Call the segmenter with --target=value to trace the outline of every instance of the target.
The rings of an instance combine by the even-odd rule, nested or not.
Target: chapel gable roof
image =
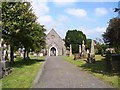
[[[47,35],[47,36],[51,35],[55,35],[58,36],[63,42],[63,40],[53,28],[52,29]]]

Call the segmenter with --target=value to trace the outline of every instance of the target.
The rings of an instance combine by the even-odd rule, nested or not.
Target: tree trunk
[[[29,51],[27,51],[27,59],[29,59]]]
[[[10,63],[14,63],[14,51],[13,46],[10,46]]]

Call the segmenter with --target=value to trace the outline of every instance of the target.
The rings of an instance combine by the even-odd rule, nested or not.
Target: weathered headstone
[[[0,63],[0,80],[3,76],[3,66],[1,62]]]
[[[66,53],[66,54],[68,57],[70,53],[69,48],[67,48]]]
[[[0,40],[0,62],[2,59],[2,55],[3,51],[2,48],[3,50],[2,44],[2,40]]]
[[[34,54],[35,58],[37,55],[35,52]]]
[[[87,48],[87,53],[88,55],[89,51]]]
[[[88,63],[92,63],[95,62],[95,52],[94,45],[94,41],[92,39],[91,44],[90,53],[88,55],[88,59],[87,57]]]
[[[70,56],[72,56],[72,45],[70,43]]]
[[[44,53],[39,53],[40,58],[41,57],[44,56]]]
[[[92,39],[91,46],[90,53],[94,55],[95,55],[95,50],[94,45],[94,41]]]
[[[81,59],[82,55],[82,49],[80,44],[79,46],[79,56]]]
[[[82,46],[82,55],[85,59],[86,56],[86,53],[84,40],[83,39]]]
[[[74,60],[80,59],[80,55],[78,54],[74,54]]]
[[[1,79],[3,75],[2,76],[3,73],[2,68],[3,66],[1,62],[2,60],[2,40],[0,40],[0,79]]]
[[[106,54],[106,61],[105,59],[106,63],[106,72],[111,73],[112,71],[112,65],[111,60],[112,62],[111,53],[109,49]]]
[[[79,45],[79,52],[80,54],[82,50],[81,49],[81,45]]]
[[[90,52],[88,48],[86,52],[87,54],[87,58]]]
[[[6,44],[2,44],[2,41],[0,47],[1,45],[0,50],[1,54],[0,52],[1,56],[0,57],[1,57],[0,64],[0,78],[4,77],[2,76],[5,75],[10,74],[8,73],[12,70],[9,69],[11,69],[9,65],[8,56],[8,48]]]

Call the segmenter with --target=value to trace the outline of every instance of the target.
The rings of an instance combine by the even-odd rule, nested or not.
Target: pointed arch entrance
[[[56,47],[53,46],[49,48],[49,56],[58,56],[58,51]]]

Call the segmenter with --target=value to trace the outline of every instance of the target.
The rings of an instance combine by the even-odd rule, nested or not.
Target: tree
[[[89,39],[86,39],[86,49],[90,49],[91,47],[91,41],[93,40]]]
[[[71,43],[72,47],[72,52],[74,53],[78,53],[79,51],[79,45],[81,45],[83,40],[86,41],[86,35],[82,33],[84,32],[77,30],[68,30],[65,37],[65,46],[68,47],[69,47]]]
[[[32,48],[34,42],[33,41],[33,37],[31,35],[32,32],[34,32],[35,27],[34,23],[36,23],[35,20],[36,22],[36,17],[34,13],[32,11],[31,4],[28,2],[3,2],[2,5],[2,30],[3,38],[6,43],[10,45],[11,52],[10,53],[11,62],[14,62],[14,56],[13,56],[15,48],[18,47],[16,48],[20,47],[24,47],[25,49],[24,58],[25,60],[26,55],[26,51],[29,51],[30,48]]]
[[[15,62],[13,61],[14,59],[14,55],[13,57],[14,51],[14,49],[17,44],[18,44],[17,41],[16,33],[18,32],[19,28],[18,29],[19,24],[17,23],[19,20],[19,18],[17,18],[18,13],[16,12],[19,10],[17,10],[20,5],[20,3],[16,2],[17,3],[11,2],[2,2],[2,35],[3,33],[2,37],[6,43],[10,45],[10,52],[11,50],[10,54],[11,62]]]
[[[44,25],[39,25],[38,23],[34,23],[33,29],[33,33],[32,31],[30,35],[32,36],[32,38],[33,44],[31,45],[33,45],[32,48],[37,54],[40,50],[41,52],[41,49],[45,48],[45,38],[46,34],[44,33],[46,30],[44,27]]]
[[[42,48],[43,45],[44,47],[44,42],[45,30],[43,25],[39,25],[36,21],[37,17],[35,15],[32,10],[31,5],[29,2],[3,2],[2,5],[2,30],[3,38],[6,43],[10,45],[11,49],[10,51],[12,52],[10,52],[11,60],[9,61],[13,62],[14,60],[13,56],[15,48],[19,48],[20,47],[25,48],[24,53],[24,60],[26,57],[26,51],[27,53],[27,58],[28,56],[29,50],[34,47],[34,49],[38,48]],[[37,33],[37,34],[34,33],[38,32]]]
[[[101,56],[104,52],[105,53],[106,48],[107,50],[107,45],[106,44],[102,44],[98,42],[97,42],[95,46],[96,52],[96,54],[101,54]]]
[[[28,2],[24,2],[22,3],[23,9],[21,6],[22,12],[20,12],[19,28],[20,29],[17,35],[18,37],[20,47],[23,47],[24,49],[24,61],[26,58],[26,52],[29,52],[29,50],[32,46],[33,42],[32,40],[32,36],[30,35],[32,31],[33,32],[34,23],[35,23],[37,17],[35,15],[32,11],[31,4]],[[28,55],[27,53],[27,57],[28,59]]]
[[[104,42],[108,44],[110,47],[115,47],[117,52],[120,53],[119,50],[120,52],[120,18],[112,18],[114,19],[110,19],[109,24],[106,30],[106,32],[104,32],[103,37]]]

